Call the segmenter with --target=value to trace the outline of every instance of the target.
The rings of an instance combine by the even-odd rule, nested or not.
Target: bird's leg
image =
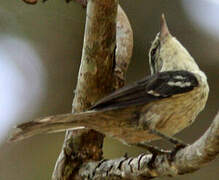
[[[169,155],[170,160],[172,160],[177,152],[182,149],[186,147],[187,146],[189,145],[185,143],[182,140],[166,135],[154,129],[150,129],[150,131],[151,133],[156,135],[166,140],[175,145],[175,147],[171,150],[169,154],[170,156]]]
[[[151,145],[146,142],[143,142],[132,144],[133,145],[147,149],[151,154],[152,152],[152,157],[148,164],[148,167],[153,168],[153,164],[157,156],[157,155],[162,154],[169,154],[169,159],[172,160],[177,152],[181,149],[182,149],[188,145],[189,144],[186,144],[181,140],[164,134],[154,129],[150,129],[150,133],[154,134],[162,138],[175,145],[175,147],[171,150],[165,150],[160,148],[156,146]]]
[[[133,145],[139,147],[144,148],[148,151],[153,154],[162,154],[169,153],[172,151],[165,150],[160,148],[156,146],[150,145],[149,143],[145,142],[141,142],[137,143],[133,143],[129,145]]]
[[[155,129],[149,129],[149,132],[152,134],[154,134],[162,138],[175,145],[177,147],[175,148],[180,147],[182,148],[187,146],[188,144],[185,143],[181,140],[170,136],[166,135]]]

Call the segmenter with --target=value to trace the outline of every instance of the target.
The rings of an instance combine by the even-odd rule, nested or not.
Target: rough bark
[[[133,35],[131,27],[127,18],[121,7],[118,7],[118,0],[93,0],[88,2],[86,24],[81,64],[78,76],[77,88],[76,88],[72,112],[80,112],[86,110],[98,100],[114,90],[123,86],[125,82],[125,76],[132,53],[133,43]],[[78,170],[81,164],[90,160],[95,161],[102,159],[102,145],[104,136],[96,131],[86,129],[67,132],[62,150],[55,167],[52,178],[55,180],[66,179],[82,179],[78,175]],[[89,136],[89,140],[85,138]],[[118,17],[117,14],[117,8],[118,10]]]
[[[105,179],[139,179],[149,179],[157,177],[182,175],[188,173],[192,173],[216,158],[219,153],[219,112],[211,125],[205,133],[205,134],[192,144],[182,149],[171,155],[167,152],[157,155],[156,157],[151,154],[141,154],[136,157],[123,157],[112,160],[108,160],[102,159],[102,148],[104,136],[92,130],[80,128],[74,131],[67,132],[64,144],[53,174],[53,179],[57,180],[98,179],[104,180]],[[90,0],[88,4],[87,11],[86,27],[81,65],[78,77],[78,82],[74,99],[72,112],[79,112],[87,109],[99,99],[115,89],[124,85],[125,80],[125,76],[131,55],[133,43],[132,32],[129,22],[123,11],[119,8],[117,17],[117,10],[118,0]],[[77,0],[85,6],[86,6],[86,0]],[[118,24],[116,28],[116,15]],[[150,160],[154,158],[153,162]],[[31,0],[25,0],[31,2]]]
[[[109,160],[94,162],[84,163],[83,167],[80,170],[80,176],[84,179],[99,179],[103,180],[108,179],[114,177],[122,179],[151,179],[156,177],[160,177],[167,176],[172,177],[178,175],[182,175],[187,173],[191,173],[199,169],[211,161],[216,158],[219,153],[219,112],[211,124],[211,125],[204,134],[204,135],[192,144],[180,150],[172,157],[171,157],[169,153],[165,153],[157,156],[151,167],[150,161],[152,157],[152,154],[141,154],[136,157],[124,157],[117,159],[113,160]]]

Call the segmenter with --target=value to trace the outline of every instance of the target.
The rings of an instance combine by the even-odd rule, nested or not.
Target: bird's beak
[[[168,28],[166,20],[164,14],[162,14],[161,19],[161,28],[159,38],[160,42],[164,42],[165,41],[167,37],[171,35]]]

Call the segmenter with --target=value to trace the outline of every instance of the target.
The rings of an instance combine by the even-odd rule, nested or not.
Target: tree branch
[[[188,173],[194,172],[211,161],[216,158],[219,153],[219,111],[217,115],[211,125],[205,133],[205,134],[192,144],[179,151],[172,157],[167,153],[157,156],[153,164],[153,168],[149,164],[153,154],[142,154],[136,157],[123,157],[118,159],[94,162],[84,163],[83,167],[80,170],[80,176],[84,179],[99,179],[103,180],[105,179],[109,179],[109,177],[114,177],[133,179],[141,179],[146,178],[150,179],[155,177],[170,176],[182,175]]]
[[[82,58],[75,95],[73,102],[73,107],[72,112],[78,112],[86,110],[98,100],[114,90],[123,86],[125,82],[125,75],[131,58],[133,45],[133,33],[127,17],[121,7],[118,7],[118,0],[93,0],[88,2],[86,24],[83,49]],[[96,161],[102,159],[102,153],[103,135],[93,130],[83,129],[84,130],[70,131],[67,132],[61,154],[58,159],[52,177],[55,180],[66,179],[82,179],[78,175],[78,171],[81,164],[88,161]],[[117,8],[118,10],[118,17],[117,14]]]
[[[155,156],[151,154],[142,154],[136,157],[123,157],[113,160],[106,160],[102,159],[102,155],[103,135],[93,130],[79,128],[76,130],[67,132],[62,151],[57,161],[53,176],[53,180],[64,180],[101,179],[149,179],[157,177],[183,175],[184,174],[194,172],[214,159],[219,153],[219,112],[205,134],[192,144],[178,151],[174,154],[165,153]],[[133,40],[131,28],[127,18],[119,6],[117,17],[117,12],[118,0],[90,0],[88,4],[87,11],[86,27],[81,65],[78,78],[78,82],[74,99],[72,112],[77,112],[84,111],[102,97],[116,89],[124,85],[126,72],[132,52]],[[86,6],[86,0],[76,0],[84,3]],[[155,158],[151,165],[152,157]],[[117,18],[117,28],[116,25],[116,16]],[[36,2],[29,0],[25,0],[31,2]]]

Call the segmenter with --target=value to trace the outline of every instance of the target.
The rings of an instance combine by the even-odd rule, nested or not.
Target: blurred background
[[[8,144],[6,140],[12,129],[19,122],[31,120],[35,118],[50,115],[70,112],[81,56],[85,19],[85,11],[79,4],[72,2],[67,4],[62,0],[49,0],[44,4],[40,2],[36,5],[27,5],[20,0],[0,1],[0,124],[0,180],[49,180],[64,139],[64,133],[37,136],[18,143]],[[152,41],[159,30],[161,13],[165,13],[170,30],[182,43],[189,51],[196,60],[202,70],[207,74],[211,91],[207,105],[194,124],[176,136],[188,143],[191,143],[201,136],[208,127],[216,113],[219,106],[219,42],[219,0],[189,0],[173,1],[167,0],[145,1],[121,0],[120,3],[128,15],[134,31],[134,49],[132,61],[127,76],[128,82],[136,80],[149,73],[148,62],[148,51]],[[104,145],[104,157],[109,158],[116,158],[127,152],[130,155],[137,155],[145,150],[128,147],[112,139],[106,138]],[[173,178],[179,180],[216,180],[219,176],[219,158],[195,173]],[[171,147],[165,142],[159,141],[154,144],[164,147]],[[161,178],[166,180],[171,178]]]

